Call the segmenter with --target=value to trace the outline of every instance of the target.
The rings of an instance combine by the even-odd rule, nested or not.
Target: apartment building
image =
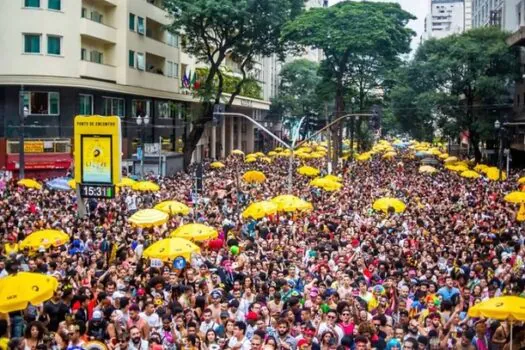
[[[23,89],[23,104],[26,108],[25,129],[26,171],[62,172],[71,165],[73,116],[80,114],[118,115],[122,118],[123,158],[131,158],[140,142],[142,132],[147,143],[161,142],[164,151],[177,153],[182,150],[183,135],[192,127],[185,121],[185,115],[199,112],[199,102],[190,91],[182,86],[181,80],[185,73],[194,72],[199,64],[181,50],[179,38],[165,30],[172,20],[162,8],[162,0],[2,0],[0,15],[0,47],[3,51],[0,60],[0,169],[17,171],[20,132],[19,93]],[[208,128],[194,154],[196,162],[204,157],[218,157],[227,155],[231,149],[238,147],[248,151],[253,151],[254,129],[243,120],[226,118],[222,125]],[[240,97],[234,101],[234,109],[245,114],[262,116],[269,107],[269,101]],[[144,129],[137,126],[136,117],[148,115],[150,122]]]
[[[472,28],[472,10],[473,0],[464,0],[464,30],[466,31]]]
[[[464,0],[431,0],[430,13],[425,19],[425,32],[422,39],[427,40],[433,38],[440,39],[453,34],[462,33],[465,29],[465,5]]]

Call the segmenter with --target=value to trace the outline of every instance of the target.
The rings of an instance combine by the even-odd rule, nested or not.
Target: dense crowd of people
[[[516,174],[504,182],[466,179],[444,169],[432,176],[418,173],[418,159],[385,160],[378,156],[367,162],[346,162],[339,172],[344,188],[332,193],[308,186],[309,178],[295,174],[291,193],[314,204],[311,212],[279,213],[259,220],[243,219],[239,213],[250,203],[289,193],[287,185],[288,158],[276,158],[271,162],[243,163],[242,157],[230,156],[221,170],[205,165],[204,190],[195,202],[191,194],[194,183],[192,176],[184,173],[154,180],[162,187],[159,192],[136,192],[123,187],[115,200],[87,200],[88,216],[78,216],[76,192],[27,189],[7,181],[0,196],[0,234],[3,240],[0,263],[0,276],[27,270],[51,275],[59,279],[59,287],[49,301],[0,317],[0,349],[103,349],[118,350],[193,349],[206,350],[389,349],[418,350],[429,349],[525,349],[525,327],[519,322],[513,323],[513,347],[510,346],[510,323],[468,317],[468,308],[490,297],[525,294],[523,228],[515,219],[517,207],[502,200],[505,194],[517,188]],[[153,267],[142,256],[144,249],[182,224],[191,222],[205,223],[219,230],[219,239],[201,243],[201,251],[180,271],[169,264]],[[187,203],[193,209],[188,216],[173,215],[167,224],[152,228],[133,227],[126,219],[138,209],[149,208],[166,199]],[[64,230],[71,238],[67,245],[48,249],[20,250],[16,243],[34,231],[46,228]],[[404,213],[378,213],[371,208],[374,200],[381,197],[395,197],[407,204]],[[244,183],[239,177],[247,169],[259,169],[267,175],[267,181],[257,185]],[[323,168],[324,160],[311,160],[307,163]]]

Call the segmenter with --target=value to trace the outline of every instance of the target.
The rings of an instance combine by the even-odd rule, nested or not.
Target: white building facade
[[[423,36],[423,40],[427,40],[433,38],[439,39],[454,34],[462,33],[465,29],[465,4],[463,0],[431,0],[430,14],[425,19],[425,33]]]

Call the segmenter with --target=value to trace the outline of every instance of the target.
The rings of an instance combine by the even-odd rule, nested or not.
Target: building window
[[[40,47],[41,35],[39,34],[24,34],[24,52],[27,53],[40,53]]]
[[[103,97],[104,103],[104,115],[109,116],[113,116],[115,115],[120,117],[124,117],[125,113],[124,103],[124,99],[120,98]]]
[[[100,23],[102,23],[103,15],[100,13],[96,11],[92,11],[91,14],[91,20]]]
[[[135,31],[135,15],[131,13],[129,13],[129,28],[131,31]]]
[[[129,56],[128,61],[129,67],[135,68],[135,52],[133,50],[129,50]]]
[[[168,31],[167,34],[167,44],[170,46],[174,47],[178,47],[179,45],[179,39],[177,34],[172,33]]]
[[[172,117],[171,116],[171,111],[170,102],[164,101],[157,101],[157,108],[156,113],[159,118],[164,118],[164,119]]]
[[[95,50],[94,50],[90,52],[90,61],[95,63],[102,64],[103,64],[103,53]]]
[[[167,69],[166,68],[167,73],[166,76],[172,78],[178,78],[178,64],[174,62],[168,61],[166,61]]]
[[[83,18],[87,18],[87,9],[83,7],[81,10],[81,17]]]
[[[144,71],[145,69],[145,58],[144,53],[136,53],[136,69]]]
[[[81,60],[82,60],[86,61],[87,59],[87,50],[85,48],[81,48]]]
[[[24,99],[24,106],[28,106],[30,115],[59,115],[59,93],[55,92],[25,92]]]
[[[50,9],[60,11],[61,9],[61,0],[48,0],[48,9]]]
[[[79,114],[82,115],[93,115],[93,95],[80,94],[79,97]]]
[[[36,8],[40,8],[40,0],[24,0],[24,6],[27,7]]]
[[[61,38],[60,36],[56,36],[48,35],[47,38],[47,53],[51,55],[60,55],[61,53]]]
[[[140,17],[137,17],[137,31],[139,34],[144,35],[145,31],[144,24],[144,18]]]
[[[132,100],[132,115],[133,117],[149,115],[150,117],[150,107],[151,101],[149,100]]]

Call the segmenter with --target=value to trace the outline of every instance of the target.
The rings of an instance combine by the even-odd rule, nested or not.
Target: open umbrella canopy
[[[180,238],[186,239],[192,241],[203,241],[211,239],[214,239],[218,237],[218,233],[216,229],[210,226],[205,225],[197,223],[190,223],[182,226],[171,232],[170,236]]]
[[[147,191],[156,192],[160,190],[160,187],[156,184],[150,181],[139,181],[141,182],[136,182],[136,183],[132,185],[132,189],[137,191],[141,191],[145,192]]]
[[[449,157],[445,159],[444,160],[445,163],[450,163],[457,162],[458,160],[458,158],[454,156],[450,157]]]
[[[434,167],[428,165],[424,165],[419,168],[419,173],[423,173],[432,174],[439,172],[437,171],[439,170]]]
[[[468,310],[468,316],[475,318],[489,318],[498,320],[521,321],[525,321],[525,298],[514,296],[505,296],[501,297],[490,298],[475,305]]]
[[[485,169],[485,173],[488,179],[492,181],[499,181],[500,177],[500,171],[498,168],[494,167],[490,167],[490,168]],[[503,181],[507,179],[507,175],[506,172],[502,171],[501,172],[501,180]]]
[[[252,163],[257,161],[258,160],[254,157],[246,157],[245,159],[245,163]]]
[[[244,218],[253,218],[257,220],[262,218],[266,216],[276,214],[278,208],[277,204],[270,201],[262,201],[260,202],[255,202],[249,205],[248,208],[243,211],[242,216]]]
[[[28,248],[31,250],[37,250],[41,247],[44,247],[46,249],[52,246],[57,247],[66,244],[70,238],[64,231],[46,229],[33,232],[20,242],[20,249]]]
[[[425,158],[421,160],[421,163],[425,165],[435,165],[439,164],[439,161],[434,158]]]
[[[525,203],[525,192],[515,191],[508,194],[504,197],[504,200],[510,203],[521,204],[521,203]]]
[[[38,182],[36,180],[30,179],[22,179],[17,182],[17,183],[20,187],[21,186],[28,188],[38,189],[38,190],[42,189],[42,185]]]
[[[323,179],[335,182],[340,182],[341,180],[341,178],[337,176],[330,174],[325,176],[324,175]]]
[[[236,149],[232,151],[231,154],[236,155],[244,155],[244,152],[238,149]]]
[[[397,157],[397,153],[392,151],[390,151],[386,153],[381,157],[384,159],[391,159],[395,157],[396,155]]]
[[[446,167],[445,168],[451,171],[460,172],[465,172],[469,170],[468,166],[464,165],[465,164],[453,165],[448,164],[444,166]]]
[[[265,182],[266,178],[265,174],[260,171],[252,170],[251,171],[247,171],[242,177],[245,182],[250,183],[260,183]]]
[[[390,211],[390,210],[394,210],[397,213],[405,212],[406,206],[401,200],[394,198],[386,197],[376,200],[373,204],[373,209],[378,211],[382,211],[386,213]]]
[[[484,164],[477,164],[474,168],[475,171],[478,172],[484,172],[485,169],[489,168],[489,166]]]
[[[261,160],[267,163],[271,163],[272,161],[270,157],[262,156],[264,157],[260,157],[260,161]]]
[[[356,159],[359,161],[367,161],[371,159],[372,155],[370,152],[365,152],[367,153],[363,153],[357,156]]]
[[[168,200],[169,201],[164,201],[156,205],[154,208],[168,214],[173,215],[177,215],[179,214],[184,215],[188,215],[190,212],[190,208],[181,202]]]
[[[525,184],[525,177],[521,177],[518,181],[519,184]]]
[[[38,273],[20,272],[0,279],[0,313],[7,313],[26,309],[29,303],[36,305],[40,304],[50,299],[58,286],[58,281],[53,276]]]
[[[480,174],[476,172],[471,170],[467,170],[460,173],[460,176],[465,178],[474,179],[480,178],[481,176]]]
[[[115,186],[122,187],[132,187],[138,182],[128,177],[125,177],[121,179],[121,181]]]
[[[165,212],[155,209],[144,209],[136,212],[127,220],[134,225],[140,227],[150,227],[159,226],[164,224],[168,221],[169,217]]]
[[[54,190],[65,191],[69,191],[73,188],[69,185],[70,178],[65,178],[61,177],[63,178],[57,178],[47,181],[46,184],[47,187]]]
[[[307,166],[303,166],[299,168],[298,167],[297,171],[299,174],[310,177],[314,177],[319,175],[320,171],[319,169],[313,167]]]
[[[220,168],[224,168],[225,166],[222,162],[216,161],[217,162],[212,162],[210,165],[210,167],[216,169]]]
[[[313,209],[312,204],[300,198],[293,195],[281,195],[270,199],[274,203],[278,205],[278,211],[292,212],[295,211],[309,211]]]
[[[165,262],[172,261],[178,257],[182,257],[189,261],[191,260],[191,254],[200,252],[200,248],[193,243],[185,239],[181,238],[166,238],[168,239],[163,239],[154,243],[145,249],[143,253],[144,257],[152,259],[159,259]]]
[[[326,191],[330,192],[339,190],[342,188],[342,184],[338,182],[330,180],[323,178],[316,178],[310,182],[310,185],[316,187],[321,188]]]
[[[437,157],[441,158],[440,159],[444,160],[448,158],[449,158],[449,154],[447,153],[443,153]]]

